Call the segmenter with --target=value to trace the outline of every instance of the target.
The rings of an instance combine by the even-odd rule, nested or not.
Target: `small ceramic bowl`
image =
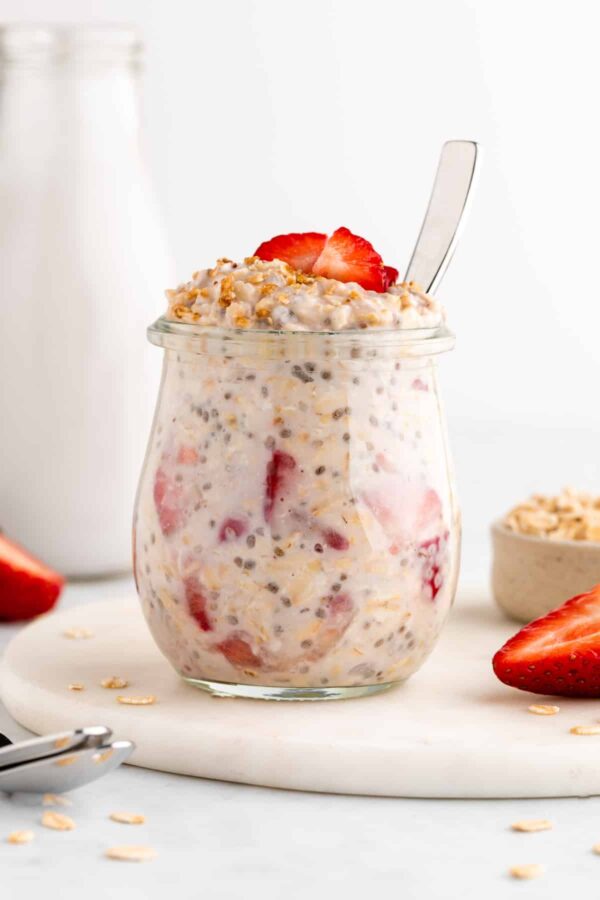
[[[500,521],[496,521],[491,528],[493,552],[492,575],[492,590],[496,602],[508,616],[521,622],[528,622],[551,611],[576,594],[584,593],[600,582],[600,543],[586,541],[558,540],[519,534],[509,529]]]

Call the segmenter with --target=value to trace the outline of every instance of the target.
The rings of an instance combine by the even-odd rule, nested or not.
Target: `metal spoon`
[[[438,288],[452,257],[468,210],[471,191],[478,173],[482,150],[475,141],[454,140],[444,143],[427,210],[421,228],[404,280],[413,281],[428,293],[432,293]]]
[[[0,790],[8,793],[21,792],[42,793],[46,792],[61,793],[90,782],[113,770],[128,758],[135,745],[129,741],[110,741],[111,731],[103,725],[25,741],[14,745],[9,743],[0,749]]]

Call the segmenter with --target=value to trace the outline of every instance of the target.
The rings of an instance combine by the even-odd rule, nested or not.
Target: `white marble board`
[[[95,603],[42,617],[18,634],[7,649],[0,673],[0,695],[17,722],[39,734],[83,725],[106,724],[121,738],[133,739],[137,745],[131,764],[186,775],[299,790],[412,797],[483,798],[593,795],[600,793],[599,737],[574,736],[568,731],[573,724],[592,724],[600,719],[600,702],[557,700],[562,712],[550,718],[527,713],[528,704],[544,700],[502,686],[492,674],[491,655],[517,627],[501,617],[483,591],[460,594],[454,612],[435,652],[420,672],[399,688],[377,696],[345,701],[289,703],[214,698],[182,682],[156,649],[134,597]],[[156,694],[157,704],[144,707],[123,706],[115,700],[118,693]],[[129,679],[128,691],[107,691],[98,683],[112,674]],[[66,640],[62,631],[72,627],[88,627],[94,634],[89,640]],[[71,681],[85,684],[84,692],[69,691]]]

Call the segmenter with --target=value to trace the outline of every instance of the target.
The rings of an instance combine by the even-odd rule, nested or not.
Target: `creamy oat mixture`
[[[452,602],[458,565],[458,529],[433,369],[428,359],[402,359],[358,347],[344,359],[331,352],[336,340],[316,335],[303,338],[303,357],[286,356],[294,337],[281,335],[280,353],[273,357],[251,346],[236,356],[215,335],[200,354],[186,352],[186,337],[180,351],[168,351],[162,394],[138,498],[135,547],[137,583],[145,614],[159,647],[182,675],[198,680],[289,687],[377,685],[403,680],[418,668],[433,647]]]
[[[547,538],[551,540],[575,540],[600,542],[600,497],[566,488],[557,496],[534,494],[526,501],[513,508],[504,518],[504,525],[516,533]]]
[[[189,282],[166,292],[169,304],[168,317],[175,320],[213,326],[291,331],[341,331],[366,328],[397,328],[404,329],[437,327],[444,319],[443,309],[438,301],[424,293],[413,282],[393,285],[384,293],[364,289],[360,285],[303,273],[278,260],[265,261],[256,257],[250,257],[240,264],[224,259],[219,260],[214,268],[197,272]]]

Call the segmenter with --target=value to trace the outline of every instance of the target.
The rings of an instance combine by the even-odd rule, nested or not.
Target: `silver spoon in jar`
[[[427,293],[433,293],[439,286],[453,255],[469,206],[472,188],[479,170],[482,149],[475,141],[453,140],[443,144],[437,171],[427,209],[416,244],[403,281],[413,281]]]

